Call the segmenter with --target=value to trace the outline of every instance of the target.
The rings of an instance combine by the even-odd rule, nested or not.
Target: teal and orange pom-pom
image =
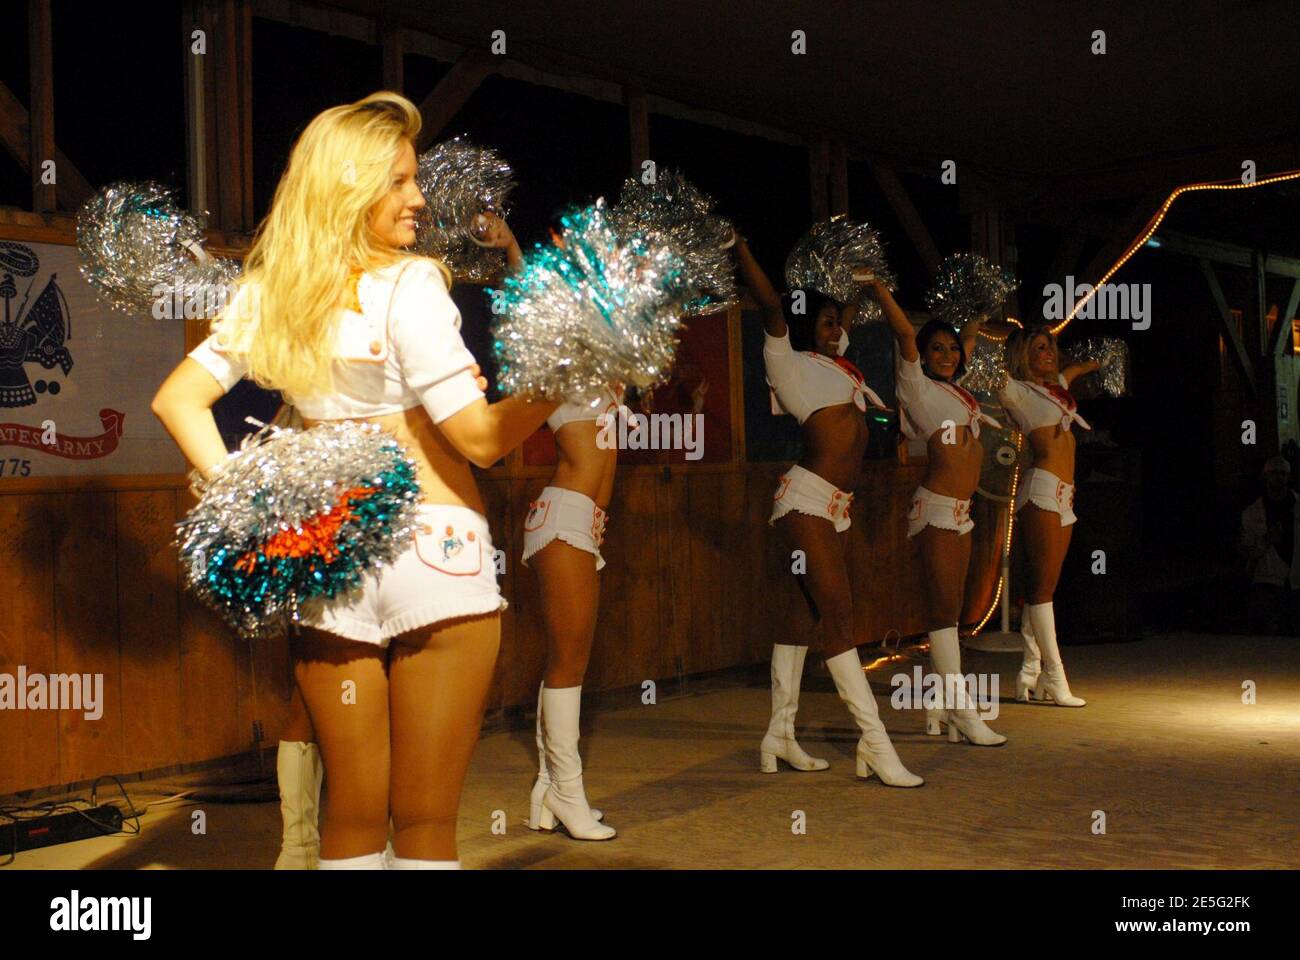
[[[391,436],[370,425],[346,422],[321,424],[308,430],[262,429],[204,485],[200,501],[177,526],[182,564],[189,587],[244,637],[276,636],[296,617],[301,604],[320,598],[332,598],[359,585],[365,574],[395,560],[409,544],[420,494],[414,462]]]

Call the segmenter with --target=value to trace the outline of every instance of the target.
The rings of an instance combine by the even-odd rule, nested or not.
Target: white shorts
[[[608,514],[596,505],[592,499],[578,492],[558,487],[546,486],[537,500],[531,502],[524,523],[524,548],[521,561],[527,566],[530,558],[549,544],[558,539],[576,548],[593,554],[596,559],[596,571],[606,566],[599,549],[603,541]]]
[[[966,534],[975,527],[970,517],[971,499],[959,500],[955,498],[939,495],[922,486],[915,491],[908,516],[908,535],[909,539],[920,533],[927,525],[942,529],[955,531],[960,535]]]
[[[780,478],[774,497],[772,514],[769,519],[769,526],[792,511],[826,519],[832,523],[837,534],[848,530],[851,525],[849,510],[854,494],[842,491],[820,476],[796,464]]]
[[[1062,527],[1075,523],[1077,518],[1073,510],[1075,487],[1066,483],[1054,474],[1041,468],[1031,468],[1023,475],[1016,497],[1015,510],[1018,514],[1026,504],[1031,504],[1044,510],[1060,514]]]
[[[460,617],[487,614],[506,609],[507,603],[498,590],[494,549],[488,524],[482,514],[461,505],[420,504],[417,509],[418,527],[410,547],[391,565],[365,575],[359,588],[331,599],[317,598],[302,605],[300,623],[353,640],[386,646],[391,638],[409,630]]]

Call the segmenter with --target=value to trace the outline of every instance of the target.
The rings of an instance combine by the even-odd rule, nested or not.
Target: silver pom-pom
[[[995,401],[996,395],[1006,383],[1008,375],[1004,341],[996,341],[984,336],[975,337],[975,348],[972,354],[966,358],[966,371],[959,383],[963,388],[985,401]]]
[[[945,258],[940,264],[934,285],[926,294],[925,301],[933,318],[945,321],[960,331],[967,322],[981,317],[987,319],[998,309],[1018,284],[1012,275],[975,253],[958,253]]]
[[[714,312],[738,301],[733,263],[729,250],[736,237],[730,221],[716,213],[714,200],[699,190],[678,172],[668,170],[657,173],[654,184],[646,184],[636,176],[625,181],[618,203],[608,210],[609,223],[622,236],[642,235],[650,245],[669,247],[682,258],[688,281],[700,291],[699,296],[685,306],[684,312],[692,316]]]
[[[884,319],[882,310],[861,278],[870,275],[881,281],[892,291],[896,289],[896,279],[889,269],[878,232],[866,223],[856,222],[839,216],[814,225],[796,244],[788,256],[785,267],[786,282],[791,289],[812,289],[843,304],[858,302],[859,308],[855,323],[879,322]]]
[[[1108,337],[1092,337],[1072,344],[1061,351],[1067,363],[1077,363],[1094,360],[1101,364],[1099,369],[1076,379],[1071,388],[1081,397],[1086,398],[1098,396],[1103,392],[1113,397],[1119,397],[1129,394],[1129,379],[1130,357],[1128,344],[1123,339]]]
[[[667,380],[674,359],[683,306],[699,293],[688,283],[682,259],[666,246],[648,243],[640,234],[622,238],[609,224],[603,199],[592,206],[561,217],[561,233],[553,245],[539,246],[525,255],[523,265],[506,278],[500,290],[488,290],[497,319],[494,325],[494,351],[499,363],[498,384],[503,393],[558,400],[577,395],[593,395],[614,381],[646,390]]]
[[[422,254],[442,260],[459,280],[484,284],[500,276],[505,266],[505,253],[500,249],[482,247],[474,241],[474,222],[480,213],[492,212],[504,217],[508,195],[516,184],[511,167],[495,149],[474,145],[460,136],[433,146],[419,158],[416,180],[427,204],[417,215],[415,249]]]
[[[269,426],[246,439],[241,450],[225,460],[211,480],[195,482],[201,498],[176,528],[186,584],[244,637],[274,636],[297,617],[300,605],[315,598],[332,598],[358,585],[365,574],[395,560],[409,545],[420,497],[415,464],[395,439],[375,425],[336,420],[303,431]]]
[[[174,316],[169,307],[163,314],[157,309],[167,301],[189,304],[185,317],[212,317],[225,304],[242,267],[238,262],[209,256],[203,248],[206,218],[176,207],[171,188],[155,182],[118,182],[102,189],[85,202],[77,213],[76,232],[82,274],[113,307],[125,312]]]

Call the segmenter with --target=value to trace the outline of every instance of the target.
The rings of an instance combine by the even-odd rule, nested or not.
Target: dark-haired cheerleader
[[[874,773],[889,786],[916,787],[924,781],[904,768],[878,715],[876,701],[862,669],[853,632],[852,599],[846,554],[852,494],[859,477],[869,435],[865,415],[868,401],[881,405],[854,365],[842,358],[856,307],[825,300],[810,317],[786,320],[780,300],[742,238],[735,245],[742,278],[764,313],[766,373],[780,411],[795,416],[802,428],[805,456],[780,479],[769,521],[806,560],[806,573],[799,578],[811,614],[807,627],[821,631],[827,665],[838,692],[862,732],[856,750],[857,776],[866,779]],[[774,644],[772,663],[772,718],[760,749],[761,770],[775,773],[779,759],[804,772],[826,769],[828,763],[805,753],[795,739],[794,729],[806,644]]]

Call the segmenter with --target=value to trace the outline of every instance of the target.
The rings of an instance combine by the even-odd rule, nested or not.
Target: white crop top
[[[362,274],[356,290],[361,310],[341,309],[334,370],[335,392],[329,395],[292,399],[304,418],[320,420],[375,417],[423,405],[437,424],[484,396],[470,368],[476,363],[460,336],[461,317],[450,297],[445,279],[432,261],[415,257]],[[243,355],[256,325],[255,321],[239,325],[240,343],[232,343],[214,322],[211,335],[189,355],[211,373],[227,393],[248,371]],[[242,285],[230,311],[238,310],[240,301],[250,290]]]
[[[547,420],[547,424],[553,432],[558,432],[560,428],[569,423],[580,421],[594,421],[605,415],[615,415],[622,406],[623,390],[616,393],[607,386],[602,392],[586,397],[571,397],[554,411]]]
[[[856,368],[844,361],[839,363],[818,353],[792,350],[788,333],[778,338],[765,333],[764,356],[767,379],[772,392],[772,412],[779,415],[785,413],[793,415],[801,426],[813,413],[826,407],[851,403],[865,413],[868,403],[882,409],[886,406],[865,383]]]
[[[944,429],[946,423],[968,427],[974,439],[979,437],[981,421],[996,428],[1001,426],[996,420],[981,411],[979,404],[974,396],[956,384],[932,379],[926,375],[919,360],[905,361],[900,354],[896,367],[897,372],[896,393],[900,408],[900,426],[905,436],[914,440],[928,440],[935,432]]]
[[[1063,375],[1058,374],[1059,386],[1047,385],[1031,381],[1023,381],[1008,378],[1006,384],[998,393],[999,400],[1019,430],[1026,434],[1035,429],[1059,424],[1064,431],[1070,430],[1072,423],[1078,423],[1082,428],[1090,430],[1090,426],[1077,412],[1077,403],[1068,391],[1068,385]]]

